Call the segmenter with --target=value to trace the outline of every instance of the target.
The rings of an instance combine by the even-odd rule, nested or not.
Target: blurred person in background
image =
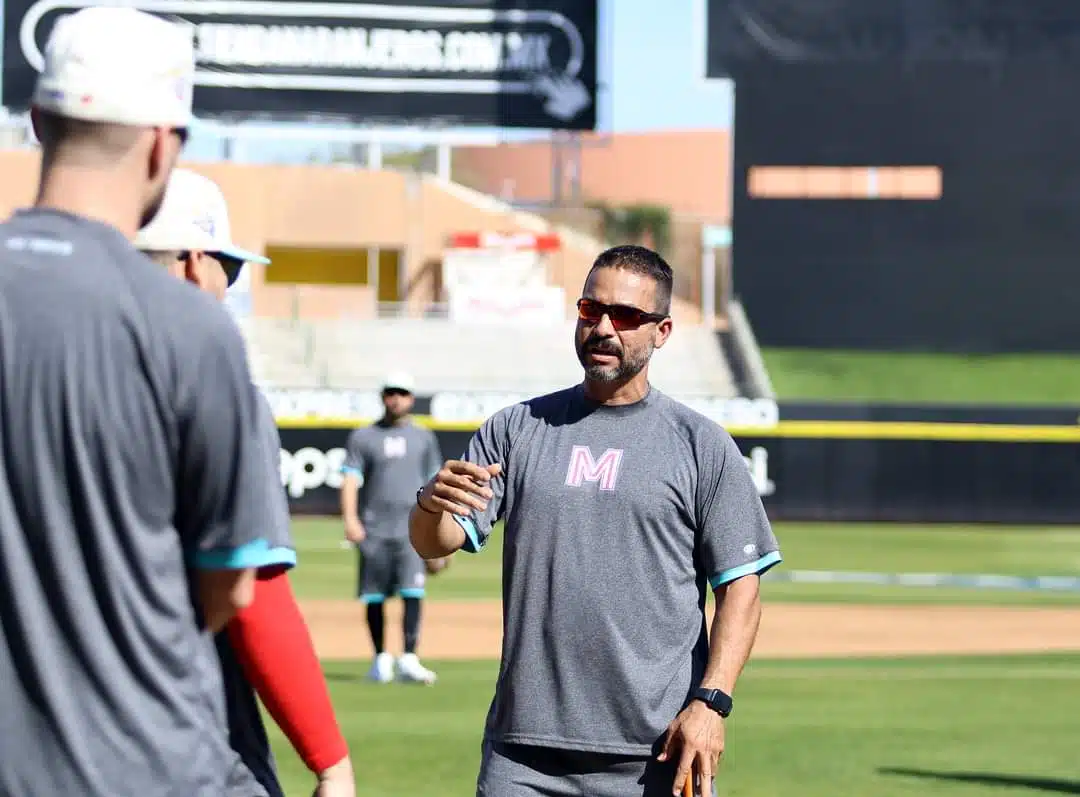
[[[221,675],[211,636],[253,600],[253,557],[266,548],[267,502],[253,498],[265,490],[265,454],[260,443],[257,402],[240,334],[223,308],[210,298],[172,279],[134,249],[136,231],[156,216],[191,122],[194,58],[191,36],[176,25],[135,9],[97,6],[59,17],[44,47],[44,62],[31,99],[31,120],[42,151],[37,200],[0,226],[0,560],[0,795],[107,797],[222,797],[230,761]]]
[[[481,551],[499,520],[504,520],[503,602],[504,630],[500,670],[486,724],[476,795],[494,797],[587,793],[599,797],[679,795],[689,775],[696,776],[698,793],[712,795],[735,686],[756,638],[761,612],[759,576],[782,559],[753,479],[735,442],[722,427],[652,387],[648,377],[650,358],[671,336],[672,269],[657,253],[640,246],[619,246],[601,253],[588,274],[579,303],[574,345],[585,375],[582,383],[499,410],[479,427],[460,460],[449,460],[417,494],[411,518],[411,540],[422,557],[442,557],[459,550]],[[711,641],[705,618],[706,588],[716,596]]]
[[[265,489],[241,500],[266,502],[268,523],[261,529],[268,545],[247,560],[257,571],[253,602],[238,613],[215,638],[224,678],[230,743],[236,754],[230,773],[227,797],[284,797],[256,694],[316,779],[315,795],[319,797],[354,797],[354,778],[347,747],[337,723],[310,633],[291,589],[287,572],[297,563],[286,496],[280,482],[280,436],[268,399],[258,392],[258,422],[263,445]],[[139,231],[135,246],[169,273],[224,302],[227,288],[235,282],[246,262],[269,263],[267,259],[233,244],[226,200],[215,182],[190,170],[176,169],[171,176],[161,209],[151,223]]]
[[[414,423],[411,413],[415,402],[412,376],[403,372],[387,376],[380,390],[385,413],[375,424],[353,430],[347,441],[340,500],[347,541],[359,547],[358,596],[366,605],[366,617],[375,655],[368,677],[381,684],[397,679],[433,685],[437,675],[422,665],[417,655],[426,578],[446,568],[447,558],[424,562],[409,543],[409,517],[416,491],[441,467],[442,455],[435,433]],[[397,660],[386,650],[384,601],[398,593],[404,602],[403,632],[405,653]]]

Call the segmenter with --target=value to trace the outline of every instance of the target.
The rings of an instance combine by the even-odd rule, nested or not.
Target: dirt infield
[[[819,605],[768,604],[755,650],[755,658],[797,658],[804,657],[1080,651],[1080,609],[969,607],[824,606]],[[421,653],[431,659],[462,659],[499,658],[501,636],[501,610],[498,602],[426,602]],[[365,625],[363,606],[354,601],[310,601],[303,604],[320,656],[329,659],[368,658],[371,654]],[[391,601],[388,605],[388,648],[400,651],[400,601]]]

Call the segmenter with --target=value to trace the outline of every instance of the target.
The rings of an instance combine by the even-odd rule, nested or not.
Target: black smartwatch
[[[733,707],[733,698],[719,689],[710,689],[698,687],[692,695],[692,700],[699,700],[703,702],[712,709],[725,718],[731,714]]]
[[[426,488],[426,484],[416,491],[416,503],[419,508],[424,512],[430,514],[440,514],[440,512],[433,511],[428,509],[422,505],[420,499],[423,493]]]

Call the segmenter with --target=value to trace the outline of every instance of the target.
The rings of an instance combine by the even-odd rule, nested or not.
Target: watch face
[[[732,701],[723,694],[720,690],[712,689],[700,689],[698,693],[699,699],[703,700],[709,707],[726,717],[730,713]]]

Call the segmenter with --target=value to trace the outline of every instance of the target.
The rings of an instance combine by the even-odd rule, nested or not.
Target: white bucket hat
[[[129,7],[89,7],[60,18],[52,30],[44,49],[43,68],[37,80],[32,100],[32,106],[69,118],[135,126],[167,126],[185,128],[191,125],[195,62],[192,33],[183,26]]]
[[[270,264],[268,258],[237,246],[232,242],[227,203],[219,186],[209,178],[186,169],[177,168],[171,173],[161,207],[152,221],[138,232],[134,246],[143,251],[178,251],[197,250],[247,263]]]

